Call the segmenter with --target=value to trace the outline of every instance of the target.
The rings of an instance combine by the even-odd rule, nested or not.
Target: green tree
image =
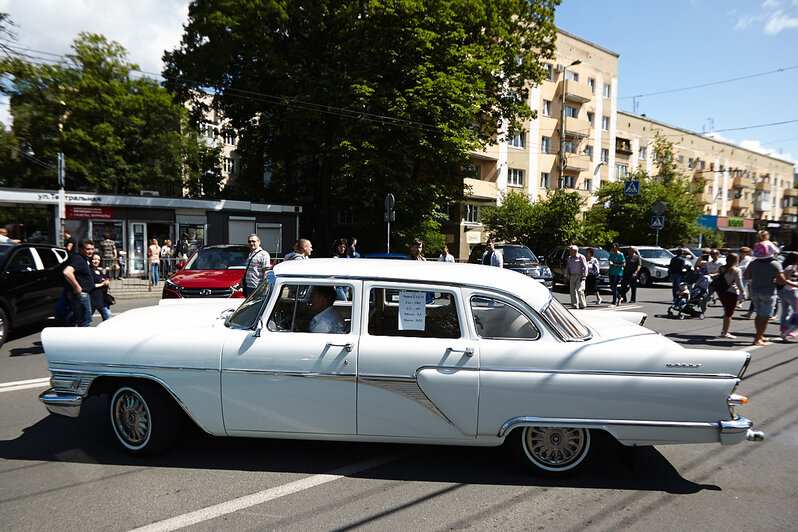
[[[12,186],[53,188],[57,185],[54,164],[58,152],[64,153],[66,159],[67,187],[72,189],[136,193],[141,189],[153,189],[172,194],[181,194],[184,181],[195,181],[203,170],[190,156],[192,152],[204,153],[210,150],[190,127],[188,111],[152,79],[144,78],[134,79],[131,74],[138,66],[127,62],[127,54],[122,46],[99,35],[83,33],[72,44],[73,53],[54,65],[37,64],[22,57],[13,57],[0,61],[0,92],[10,97],[16,151],[23,156],[18,161],[19,171],[8,184]],[[219,170],[216,181],[222,178]]]
[[[655,205],[659,201],[666,205],[664,227],[659,232],[659,245],[663,247],[672,247],[684,242],[692,241],[698,232],[697,220],[702,215],[702,208],[695,196],[695,191],[687,178],[679,173],[674,161],[673,144],[658,133],[654,145],[655,160],[658,164],[658,173],[654,176],[650,176],[641,168],[632,173],[629,179],[640,181],[639,195],[624,195],[624,181],[604,182],[597,192],[597,204],[607,206],[604,215],[608,227],[617,233],[617,239],[624,244],[654,245],[657,239],[656,230],[650,227]]]
[[[602,246],[614,238],[615,233],[606,229],[602,213],[583,213],[584,201],[578,193],[559,190],[550,193],[546,198],[532,204],[526,194],[515,192],[502,195],[502,205],[484,209],[479,220],[487,227],[492,237],[502,241],[521,242],[537,253],[547,254],[558,246],[574,243],[583,245]]]
[[[222,112],[239,134],[243,165],[232,193],[242,197],[268,197],[272,201],[301,202],[313,216],[312,237],[326,243],[337,211],[356,210],[361,234],[370,232],[382,241],[382,200],[389,191],[397,198],[397,231],[403,235],[434,231],[445,206],[462,197],[464,177],[469,174],[467,153],[496,140],[501,119],[513,130],[533,114],[527,105],[528,86],[542,80],[544,72],[539,58],[552,56],[556,31],[552,17],[559,0],[403,0],[376,2],[322,0],[311,2],[196,0],[189,6],[189,18],[180,47],[165,55],[167,85],[184,100],[191,102],[198,118],[211,107]],[[213,92],[210,102],[203,91]]]

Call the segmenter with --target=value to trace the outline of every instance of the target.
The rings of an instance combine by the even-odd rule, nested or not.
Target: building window
[[[607,116],[602,116],[602,123],[601,127],[603,131],[609,131],[610,123],[610,118]]]
[[[566,105],[565,108],[565,116],[574,118],[578,118],[578,109],[571,106]]]
[[[713,193],[713,188],[710,184],[710,186],[708,186],[708,193],[711,197]]]
[[[516,132],[510,140],[509,145],[513,147],[521,148],[525,148],[525,132]]]
[[[600,161],[606,163],[608,162],[609,156],[609,150],[605,148],[602,148],[600,154]]]
[[[593,78],[588,78],[588,85],[591,91],[591,94],[595,94],[595,90],[596,80]]]
[[[593,147],[590,145],[586,145],[584,151],[585,155],[587,155],[590,161],[593,161]]]
[[[576,148],[575,144],[571,141],[564,141],[563,146],[563,151],[566,153],[576,153]]]
[[[540,183],[540,187],[546,189],[550,188],[550,173],[546,172],[542,172],[541,174]]]
[[[592,190],[592,179],[587,178],[586,180],[585,178],[585,190],[589,192]]]
[[[578,73],[574,72],[571,70],[565,70],[565,79],[568,80],[572,80],[576,82],[580,81],[579,80],[579,76]]]
[[[576,180],[575,176],[567,175],[563,175],[559,180],[558,185],[560,189],[575,189]]]
[[[640,147],[639,150],[639,159],[644,160],[646,160],[647,156],[647,151],[646,147]]]
[[[603,87],[603,97],[606,98],[610,98],[611,88],[609,84],[604,84]]]
[[[541,142],[541,152],[547,154],[551,153],[551,138],[549,137],[542,137]]]
[[[621,178],[626,178],[628,175],[628,165],[626,164],[616,163],[615,166],[615,175],[616,179]]]
[[[544,64],[544,69],[546,73],[546,75],[545,79],[548,81],[553,81],[554,76],[553,73],[553,66],[554,65],[546,63],[548,64]]]
[[[510,168],[508,171],[508,186],[513,186],[520,187],[524,186],[524,170],[518,169],[514,169]]]
[[[227,157],[224,160],[224,171],[228,174],[236,174],[236,163],[235,159],[234,159]]]
[[[700,170],[704,170],[705,168],[705,161],[701,160],[699,160],[698,163],[698,169]]]
[[[684,157],[680,155],[677,160],[678,162],[678,164],[683,165],[684,163]]]
[[[587,112],[587,118],[590,123],[591,126],[594,126],[595,113],[593,112]]]
[[[223,134],[223,139],[225,144],[228,145],[235,145],[236,143],[236,135],[233,131],[226,130]]]
[[[548,100],[543,100],[542,113],[543,116],[551,117],[552,115],[552,102]]]
[[[688,161],[688,169],[693,169],[694,165],[694,160],[691,158],[689,158]]]
[[[479,208],[477,205],[467,204],[465,206],[465,221],[471,223],[478,223],[479,217]]]

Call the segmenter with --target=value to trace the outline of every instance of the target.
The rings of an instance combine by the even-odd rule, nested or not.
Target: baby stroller
[[[693,286],[689,291],[689,296],[677,294],[667,311],[668,316],[672,316],[675,310],[680,320],[686,317],[697,317],[702,320],[705,318],[704,309],[705,311],[705,299],[708,292],[710,280],[709,276],[699,276]],[[686,286],[686,282],[679,286]]]

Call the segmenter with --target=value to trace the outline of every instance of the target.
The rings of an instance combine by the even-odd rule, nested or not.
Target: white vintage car
[[[317,259],[277,265],[254,294],[233,311],[228,300],[175,300],[123,313],[93,328],[48,328],[41,333],[53,386],[39,397],[51,412],[76,417],[85,398],[108,393],[110,423],[122,447],[136,455],[160,452],[173,442],[184,414],[210,435],[483,446],[497,446],[508,440],[515,454],[533,470],[547,474],[567,474],[584,465],[596,449],[596,436],[609,435],[625,445],[719,442],[726,445],[764,437],[734,410],[748,399],[735,392],[751,355],[738,351],[686,349],[642,325],[645,314],[629,312],[568,311],[538,282],[503,269],[477,265],[406,261]]]

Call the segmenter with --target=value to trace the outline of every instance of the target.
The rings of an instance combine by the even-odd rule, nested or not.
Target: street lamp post
[[[564,170],[565,166],[564,153],[565,131],[565,101],[567,69],[573,66],[580,64],[582,61],[577,59],[567,66],[563,67],[563,74],[561,92],[561,105],[560,128],[559,161],[559,182],[561,186],[557,188],[561,188],[564,183]]]

